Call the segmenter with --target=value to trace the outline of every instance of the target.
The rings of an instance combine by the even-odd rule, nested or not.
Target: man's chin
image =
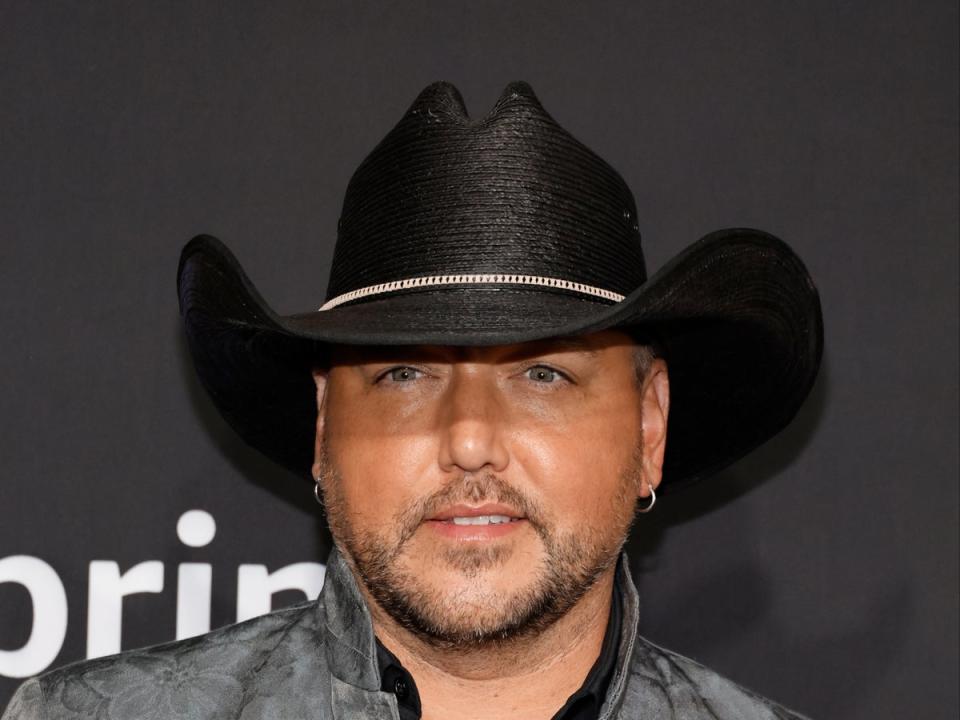
[[[525,591],[505,581],[490,584],[478,582],[440,586],[424,585],[401,595],[393,594],[393,601],[386,609],[396,621],[428,643],[440,647],[477,648],[501,644],[534,631],[540,631],[556,618],[544,617],[544,611],[551,603],[539,597],[531,590]]]
[[[510,543],[500,543],[492,545],[448,547],[438,550],[429,560],[423,575],[437,574],[445,576],[448,582],[456,582],[458,578],[477,581],[482,580],[484,584],[494,583],[503,576],[512,575],[515,580],[517,552],[516,547]]]
[[[542,631],[570,608],[572,599],[548,580],[541,562],[515,563],[516,555],[505,560],[489,550],[460,549],[451,556],[441,555],[428,565],[405,564],[394,573],[381,577],[378,585],[368,585],[368,589],[380,607],[397,623],[424,641],[436,647],[469,649],[501,645],[512,640]]]

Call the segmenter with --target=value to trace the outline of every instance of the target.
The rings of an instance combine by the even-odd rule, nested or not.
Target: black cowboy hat
[[[313,462],[316,404],[311,372],[330,343],[369,345],[495,345],[614,329],[657,340],[670,369],[671,397],[663,488],[673,488],[716,472],[777,433],[791,421],[813,384],[822,352],[822,321],[818,293],[801,260],[782,240],[759,230],[739,228],[716,231],[691,244],[648,279],[633,196],[618,173],[554,121],[525,82],[510,83],[488,115],[471,121],[456,87],[441,81],[425,88],[399,122],[360,164],[346,190],[325,304],[319,310],[280,317],[263,300],[228,249],[213,236],[196,236],[182,251],[178,273],[180,311],[199,378],[224,417],[246,442],[306,478]]]

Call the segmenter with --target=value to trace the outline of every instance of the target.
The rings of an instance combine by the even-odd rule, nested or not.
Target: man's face
[[[478,645],[536,632],[566,613],[614,564],[631,523],[637,498],[659,482],[665,437],[668,385],[663,361],[655,360],[645,379],[637,381],[634,346],[626,335],[610,331],[569,339],[490,347],[336,348],[329,370],[316,372],[319,409],[315,474],[320,476],[331,531],[368,594],[395,621],[431,643],[443,645]]]

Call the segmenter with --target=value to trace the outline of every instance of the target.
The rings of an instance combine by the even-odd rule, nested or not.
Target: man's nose
[[[440,412],[440,420],[442,437],[438,461],[444,471],[458,470],[475,472],[487,467],[498,472],[505,469],[509,461],[509,454],[504,443],[506,416],[505,409],[493,382],[483,370],[476,372],[455,372],[443,399]]]

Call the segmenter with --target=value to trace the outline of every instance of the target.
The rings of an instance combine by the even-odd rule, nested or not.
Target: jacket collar
[[[325,581],[319,600],[325,613],[324,628],[327,662],[334,679],[333,687],[334,705],[348,705],[355,710],[360,704],[372,712],[374,705],[393,705],[396,701],[391,694],[380,692],[380,675],[376,652],[376,642],[369,612],[352,572],[335,546],[328,559]],[[601,720],[614,717],[622,704],[635,645],[639,618],[639,596],[631,576],[625,551],[619,556],[615,579],[615,590],[620,593],[622,608],[621,629],[616,665],[600,715]]]
[[[334,546],[328,558],[324,585],[319,599],[325,613],[325,643],[328,665],[334,677],[350,685],[369,691],[380,690],[380,681],[374,633],[368,608],[360,592],[352,572],[339,551]]]
[[[623,702],[638,632],[639,614],[639,595],[631,575],[626,552],[622,552],[619,559],[615,577],[615,591],[621,594],[622,612],[619,645],[614,673],[607,690],[607,695],[600,712],[599,720],[607,720],[616,716]]]

